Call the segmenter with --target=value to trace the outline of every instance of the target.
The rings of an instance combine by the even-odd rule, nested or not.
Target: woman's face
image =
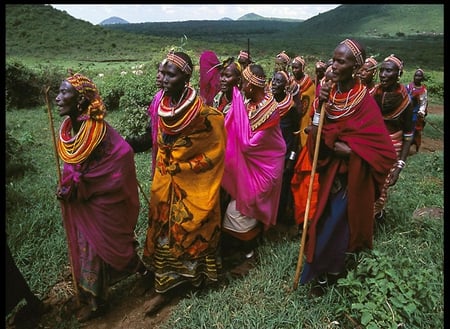
[[[356,68],[355,59],[351,51],[344,43],[335,48],[333,59],[331,74],[331,79],[334,83],[346,81],[353,79],[352,74]]]
[[[387,89],[391,89],[397,85],[399,76],[399,70],[397,65],[393,62],[388,60],[389,61],[384,61],[381,65],[379,73],[379,78],[382,89],[386,90]]]
[[[231,91],[234,86],[238,86],[239,88],[239,84],[241,79],[240,74],[236,67],[236,64],[232,63],[222,70],[220,76],[220,83],[221,91],[225,93],[229,91]]]
[[[249,81],[244,78],[242,80],[242,87],[241,89],[246,99],[251,99],[253,95],[253,91],[252,86]]]
[[[164,76],[162,72],[162,64],[159,64],[158,69],[156,76],[156,85],[158,89],[164,88],[163,87],[163,78]]]
[[[361,68],[359,72],[358,71],[361,80],[364,84],[368,84],[372,82],[374,77],[375,71],[376,71],[370,63],[365,63]]]
[[[300,63],[296,61],[294,62],[293,62],[291,66],[292,72],[295,78],[298,79],[302,77],[303,77],[303,69],[301,63]]]
[[[161,74],[163,75],[162,81],[164,90],[165,91],[165,95],[169,96],[180,95],[183,91],[185,86],[188,81],[187,75],[183,72],[174,64],[170,61],[167,61],[163,66],[161,70]]]
[[[285,94],[285,89],[287,82],[286,77],[281,73],[278,72],[274,74],[272,81],[272,92],[274,95]]]
[[[422,71],[419,70],[415,72],[414,77],[414,82],[416,85],[420,85],[422,82],[424,78],[424,75]]]
[[[59,108],[59,115],[62,116],[68,115],[69,116],[77,116],[81,113],[78,109],[79,94],[77,90],[65,79],[60,85],[59,92],[55,99],[56,103]]]

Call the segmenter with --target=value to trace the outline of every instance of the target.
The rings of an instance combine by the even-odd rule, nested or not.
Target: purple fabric
[[[117,270],[123,270],[135,256],[134,244],[135,238],[134,230],[137,223],[139,212],[139,201],[133,149],[111,126],[107,125],[107,131],[103,140],[84,163],[74,165],[65,163],[63,170],[62,187],[72,191],[70,198],[61,201],[63,212],[63,216],[68,234],[68,241],[75,275],[78,280],[80,273],[80,255],[77,236],[81,234],[95,253],[105,262]]]
[[[212,106],[213,104],[214,97],[220,90],[220,71],[218,67],[212,68],[220,63],[220,62],[216,54],[212,51],[207,50],[202,53],[199,60],[200,71],[199,78],[199,91],[202,98],[205,104]]]
[[[152,169],[151,174],[152,178],[155,169],[156,161],[156,156],[158,149],[157,137],[158,133],[158,107],[165,91],[161,88],[155,95],[152,100],[148,108],[148,115],[150,119],[151,123],[152,133]]]
[[[225,118],[225,127],[227,131],[227,140],[225,160],[225,169],[222,181],[222,186],[236,201],[236,208],[243,214],[261,221],[267,227],[275,225],[280,197],[285,153],[286,147],[279,124],[270,125],[265,129],[251,131],[249,120],[243,98],[238,88],[234,86],[232,103],[230,110]],[[273,115],[280,117],[276,110]]]

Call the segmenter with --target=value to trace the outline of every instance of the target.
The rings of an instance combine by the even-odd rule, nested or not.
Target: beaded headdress
[[[285,63],[285,64],[289,63],[290,59],[290,57],[284,52],[286,51],[283,51],[277,55],[276,56],[276,61],[281,63]]]
[[[302,67],[303,68],[304,68],[306,63],[304,58],[301,56],[297,56],[293,59],[293,63],[296,62],[300,63]]]
[[[265,86],[266,81],[265,77],[260,77],[251,72],[250,67],[252,65],[250,65],[246,67],[242,74],[245,79],[251,84],[258,87],[264,88]]]
[[[369,57],[365,60],[365,64],[369,64],[370,66],[370,68],[376,67],[378,63],[372,56],[370,57]]]
[[[325,61],[320,60],[316,62],[315,65],[316,68],[321,68],[326,69],[327,65],[327,63],[323,62]]]
[[[177,55],[173,52],[169,52],[166,58],[173,63],[183,72],[190,76],[192,75],[192,67],[181,57]]]
[[[247,60],[250,59],[249,56],[248,52],[243,50],[241,50],[238,56],[238,60],[241,59]]]
[[[97,88],[93,81],[85,76],[79,73],[73,74],[69,69],[70,76],[66,80],[76,89],[79,94],[89,101],[89,104],[86,110],[79,116],[79,120],[86,120],[90,118],[98,121],[103,119],[106,113],[106,109],[102,99],[100,96]]]
[[[359,66],[362,66],[364,62],[364,57],[363,59],[362,51],[359,47],[353,40],[349,39],[346,39],[340,43],[346,45],[351,51],[355,58],[356,62]]]
[[[391,55],[385,58],[384,61],[384,62],[391,61],[398,67],[399,71],[399,75],[401,75],[403,72],[403,62],[397,57],[393,54],[391,54]]]

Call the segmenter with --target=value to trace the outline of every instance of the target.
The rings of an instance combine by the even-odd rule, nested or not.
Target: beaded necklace
[[[188,93],[187,97],[181,98],[179,103],[174,107],[170,107],[170,97],[164,96],[161,101],[158,108],[159,124],[164,133],[172,135],[178,134],[192,122],[198,115],[203,104],[200,97],[197,97],[197,93],[195,89],[191,87],[187,87],[186,89]],[[175,117],[171,113],[182,115],[172,123],[169,121]]]
[[[339,93],[338,89],[337,84],[333,84],[332,89],[329,95],[332,95],[331,100],[327,109],[327,118],[334,120],[347,116],[351,115],[367,93],[367,88],[359,81],[357,81],[354,87],[350,89],[347,93]]]
[[[64,162],[72,164],[80,163],[85,160],[102,140],[106,132],[107,127],[104,121],[99,121],[91,119],[83,121],[79,130],[75,136],[71,136],[72,123],[69,117],[62,122],[59,133],[59,139],[57,145],[59,155]]]
[[[286,95],[284,99],[282,101],[278,102],[278,104],[277,108],[280,114],[280,117],[283,117],[289,111],[293,104],[294,103],[292,94],[288,93],[286,93]]]
[[[260,103],[256,104],[249,101],[248,100],[246,105],[251,128],[254,131],[266,121],[273,113],[277,108],[277,103],[271,94],[266,94],[264,98]]]

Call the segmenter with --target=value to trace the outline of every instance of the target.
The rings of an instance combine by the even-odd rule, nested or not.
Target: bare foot
[[[157,313],[159,310],[170,302],[170,297],[164,294],[158,293],[155,296],[144,304],[145,314],[145,316],[151,316]]]

